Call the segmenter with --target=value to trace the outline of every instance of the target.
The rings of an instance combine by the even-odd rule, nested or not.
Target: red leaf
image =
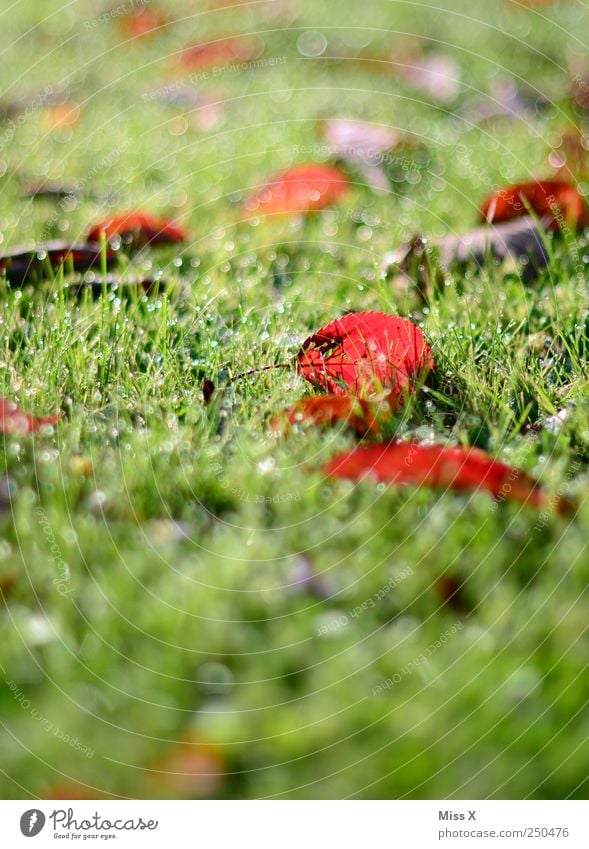
[[[329,395],[325,396],[306,398],[298,401],[272,420],[270,424],[270,432],[279,437],[285,431],[285,425],[308,427],[319,425],[333,425],[339,423],[345,424],[361,435],[368,433],[379,433],[379,424],[377,419],[378,407],[366,400],[347,395]]]
[[[105,218],[94,225],[88,233],[89,241],[99,242],[102,232],[109,241],[117,236],[131,238],[140,243],[159,244],[183,242],[187,239],[187,233],[179,224],[166,218],[160,218],[149,213],[138,211],[132,211],[116,216]]]
[[[554,229],[560,227],[563,221],[573,228],[581,227],[588,220],[587,209],[583,198],[572,184],[557,180],[545,180],[516,184],[494,192],[482,203],[481,216],[483,220],[498,222],[508,220],[529,214],[526,204],[540,217],[550,216],[552,220],[551,225]]]
[[[214,67],[221,67],[247,61],[251,61],[261,54],[261,44],[259,39],[234,36],[224,38],[214,41],[197,44],[187,48],[181,53],[180,62],[184,69],[193,71],[210,69]]]
[[[364,394],[377,391],[381,388],[390,389],[389,404],[401,401],[403,391],[412,389],[415,380],[434,367],[431,351],[419,328],[409,320],[377,312],[348,314],[323,328],[306,340],[297,358],[297,369],[308,381],[335,395],[345,395],[347,391]]]
[[[477,448],[466,449],[459,447],[448,448],[441,445],[422,445],[412,442],[397,442],[385,445],[361,446],[338,455],[327,463],[323,470],[328,476],[356,480],[366,477],[389,484],[420,486],[424,485],[436,488],[464,491],[485,490],[501,500],[524,502],[541,509],[550,505],[551,498],[532,478],[525,473],[490,457]],[[561,497],[553,503],[563,513],[570,505]]]
[[[34,432],[45,426],[56,424],[60,418],[60,414],[47,417],[34,417],[22,411],[17,404],[6,399],[0,398],[0,432],[6,434],[25,434]]]
[[[312,212],[323,208],[339,200],[348,190],[349,182],[346,176],[338,169],[332,166],[316,164],[298,165],[278,175],[259,190],[246,203],[246,210],[251,213],[264,214],[273,214],[303,212]]]
[[[167,26],[168,20],[167,16],[162,12],[144,7],[135,9],[119,17],[118,22],[121,33],[126,39],[139,38],[143,38],[153,36],[158,30],[163,29]]]

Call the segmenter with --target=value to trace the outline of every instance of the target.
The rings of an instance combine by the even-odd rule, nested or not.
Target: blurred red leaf
[[[390,389],[389,402],[391,406],[401,401],[403,391],[412,390],[414,381],[434,367],[431,351],[419,328],[407,319],[376,312],[350,313],[336,320],[308,338],[303,344],[297,358],[297,369],[308,381],[335,395],[345,395],[349,390],[356,394],[363,394],[377,391],[382,388]]]
[[[278,175],[259,190],[246,202],[246,209],[249,213],[264,214],[273,214],[303,212],[312,212],[323,208],[339,200],[348,190],[349,182],[345,174],[333,166],[317,164],[306,164],[294,167]]]
[[[226,767],[220,748],[191,736],[186,740],[176,745],[155,765],[149,771],[149,778],[168,795],[183,798],[207,798],[216,794],[224,782],[226,771]]]
[[[103,232],[109,241],[115,237],[130,238],[137,243],[160,244],[184,242],[187,238],[187,233],[179,224],[167,218],[161,218],[146,212],[136,211],[131,211],[115,216],[106,218],[98,222],[89,230],[88,237],[89,241],[99,241]]]
[[[421,445],[414,442],[397,442],[384,445],[361,446],[338,455],[325,464],[324,471],[330,477],[345,478],[356,480],[367,478],[389,484],[420,486],[467,491],[485,490],[500,500],[524,502],[538,508],[550,507],[551,497],[527,474],[499,461],[494,460],[477,448],[447,447],[440,445]],[[553,503],[560,512],[566,512],[570,506],[564,498],[556,498]]]
[[[185,70],[196,71],[203,71],[215,68],[253,60],[259,56],[262,49],[261,43],[257,38],[234,36],[224,38],[214,41],[197,44],[184,49],[180,56],[180,64]]]
[[[569,226],[576,228],[581,227],[587,220],[587,208],[583,198],[572,184],[558,180],[543,180],[526,182],[506,187],[492,193],[483,203],[481,209],[481,218],[486,221],[495,222],[505,221],[529,214],[526,204],[540,217],[551,216],[551,225],[554,229],[560,227],[563,221]]]
[[[59,414],[47,417],[35,417],[26,413],[19,408],[17,404],[6,399],[0,398],[0,432],[6,434],[25,434],[34,432],[47,425],[53,425],[57,423],[61,417]]]
[[[142,38],[153,36],[157,31],[165,28],[168,23],[168,18],[163,12],[146,7],[132,9],[125,14],[119,16],[118,20],[119,28],[123,37],[128,39],[137,38]]]
[[[378,433],[379,429],[378,415],[379,411],[378,406],[364,399],[360,399],[349,395],[329,395],[325,396],[305,398],[296,402],[285,410],[281,415],[275,417],[270,424],[270,430],[273,435],[280,436],[290,426],[308,427],[320,425],[332,425],[340,423],[349,427],[361,435],[368,433]],[[389,409],[385,403],[384,408]]]

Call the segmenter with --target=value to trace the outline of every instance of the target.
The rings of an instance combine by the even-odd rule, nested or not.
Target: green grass
[[[57,785],[79,782],[87,793],[125,796],[507,798],[586,797],[589,787],[587,490],[589,450],[587,244],[584,235],[551,243],[551,263],[534,287],[524,288],[515,272],[494,269],[454,278],[444,295],[425,308],[411,292],[398,296],[377,270],[385,252],[420,230],[434,237],[474,226],[477,205],[494,185],[544,174],[552,140],[575,116],[566,100],[566,55],[583,54],[587,15],[579,2],[527,12],[509,3],[447,3],[445,9],[376,0],[363,5],[361,30],[356,7],[333,2],[285,4],[286,24],[268,14],[278,3],[206,13],[188,3],[169,6],[182,22],[148,43],[123,45],[113,21],[86,26],[101,9],[91,4],[24,0],[1,14],[5,48],[0,73],[4,99],[67,81],[82,110],[80,122],[69,131],[49,132],[35,109],[10,132],[0,126],[2,246],[56,236],[75,240],[105,211],[101,193],[116,192],[108,210],[140,206],[181,215],[194,237],[183,251],[151,251],[148,262],[172,285],[158,297],[76,301],[60,283],[1,292],[0,394],[41,415],[63,409],[65,420],[50,433],[2,439],[0,578],[6,596],[0,612],[1,793],[5,798],[52,795]],[[237,373],[290,360],[309,331],[352,309],[411,315],[431,340],[438,372],[391,426],[390,433],[478,445],[537,476],[551,493],[565,493],[580,505],[576,515],[565,519],[487,497],[325,481],[320,465],[356,440],[346,431],[299,433],[277,443],[266,433],[271,416],[311,390],[293,370],[277,369],[228,383]],[[375,195],[358,179],[346,202],[310,221],[282,220],[256,226],[240,220],[239,198],[281,167],[319,157],[299,150],[320,143],[315,122],[328,115],[353,116],[421,134],[428,151],[414,184],[401,183],[388,195]],[[178,110],[145,100],[144,93],[174,83],[168,56],[186,43],[228,32],[261,32],[267,57],[285,57],[284,63],[200,82],[227,104],[224,122],[212,132],[197,130]],[[295,44],[304,29],[321,30],[331,46],[368,41],[374,51],[402,46],[404,32],[436,42],[459,62],[464,86],[455,103],[444,109],[390,77],[352,63],[302,59]],[[552,101],[534,117],[473,127],[467,118],[470,101],[488,91],[493,76],[511,74]],[[182,790],[166,772],[166,758],[188,739],[225,773],[219,782],[198,776]],[[87,196],[72,209],[21,198],[26,179],[50,179],[85,186]],[[222,387],[208,408],[201,402],[204,377]],[[460,593],[449,602],[443,587],[460,585]],[[564,408],[569,414],[560,426],[551,417]],[[316,579],[300,583],[310,564]]]

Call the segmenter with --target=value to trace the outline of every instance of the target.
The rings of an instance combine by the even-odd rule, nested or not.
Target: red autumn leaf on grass
[[[134,9],[118,17],[119,28],[123,37],[128,39],[148,37],[154,35],[157,31],[166,27],[168,23],[168,18],[163,12],[145,7]]]
[[[17,404],[6,399],[0,398],[0,432],[4,434],[17,434],[21,435],[37,431],[45,426],[56,424],[60,418],[60,414],[47,417],[36,417],[26,413],[19,408]]]
[[[221,67],[251,61],[259,56],[263,46],[258,38],[234,36],[220,39],[215,41],[200,43],[189,47],[183,50],[180,56],[180,64],[185,70],[196,71],[204,71],[217,67]]]
[[[281,415],[275,417],[270,424],[270,432],[279,437],[289,426],[308,427],[320,425],[333,425],[339,423],[349,426],[360,435],[364,435],[368,433],[378,433],[379,429],[378,414],[379,410],[377,404],[349,395],[329,395],[302,399],[296,402],[285,410]]]
[[[498,499],[524,502],[538,508],[550,507],[551,498],[534,480],[524,472],[491,458],[477,448],[447,447],[440,445],[423,445],[413,442],[397,442],[384,445],[380,444],[361,446],[335,456],[323,467],[327,476],[359,480],[366,477],[381,483],[416,486],[426,485],[434,488],[467,491],[485,490]],[[560,498],[553,501],[559,512],[566,512],[570,507],[566,499]]]
[[[375,393],[381,389],[389,389],[389,406],[401,401],[403,392],[412,390],[415,382],[434,367],[431,350],[419,328],[409,320],[377,312],[349,313],[323,328],[305,340],[297,358],[297,370],[311,383],[334,395]]]
[[[98,242],[103,232],[108,241],[116,237],[129,238],[140,244],[147,243],[152,245],[184,242],[187,238],[187,233],[178,223],[166,218],[161,218],[146,212],[136,211],[131,211],[115,216],[106,218],[93,225],[88,234],[88,240]]]
[[[573,185],[567,182],[558,180],[543,180],[526,182],[510,186],[493,192],[481,205],[481,219],[490,222],[500,222],[527,215],[529,206],[539,217],[550,216],[552,229],[558,228],[563,220],[568,226],[576,228],[583,226],[588,221],[587,208],[584,199]]]
[[[319,210],[339,200],[349,189],[349,181],[345,174],[333,166],[317,164],[307,164],[296,166],[279,174],[260,189],[246,202],[245,207],[248,213],[265,214],[298,213],[307,213]]]

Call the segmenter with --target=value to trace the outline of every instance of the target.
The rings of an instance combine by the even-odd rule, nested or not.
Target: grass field
[[[168,281],[165,294],[75,299],[62,278],[21,289],[1,285],[0,394],[43,416],[62,410],[61,423],[38,434],[2,437],[0,581],[4,598],[0,613],[0,792],[3,797],[440,798],[585,798],[589,792],[588,471],[589,448],[587,242],[584,234],[549,239],[550,265],[530,287],[509,267],[457,276],[426,306],[411,289],[399,293],[379,271],[384,254],[421,231],[435,238],[474,227],[480,202],[496,186],[549,174],[548,157],[563,129],[584,120],[567,99],[572,67],[587,55],[589,13],[575,0],[529,9],[501,0],[428,4],[374,0],[361,4],[280,0],[215,6],[187,0],[166,7],[175,22],[149,40],[123,38],[116,8],[88,2],[8,1],[1,11],[0,101],[42,95],[0,125],[0,248],[55,238],[77,241],[105,213],[137,207],[180,217],[192,236],[186,246],[146,251],[140,270]],[[267,432],[272,415],[312,390],[292,367],[268,370],[231,382],[234,375],[292,359],[308,333],[350,310],[377,310],[412,317],[431,341],[437,372],[389,424],[390,434],[476,446],[536,476],[551,493],[567,494],[579,507],[567,518],[474,494],[326,480],[320,466],[357,438],[344,428],[300,432],[278,441]],[[345,201],[315,216],[246,221],[240,204],[249,191],[288,165],[329,158],[316,124],[338,115],[415,133],[422,143],[407,169],[393,169],[390,192],[376,193],[357,175]],[[256,34],[261,58],[243,68],[209,68],[187,82],[216,105],[208,127],[201,113],[160,101],[181,86],[173,58],[184,46],[230,33]],[[411,42],[454,59],[461,75],[457,97],[441,104],[373,62],[352,61],[354,52],[395,53]],[[478,124],[472,119],[478,103],[490,104],[494,82],[514,80],[531,104],[525,114]],[[23,185],[46,179],[82,190],[68,202],[23,197]],[[56,91],[79,108],[78,121],[58,120],[47,102]],[[211,405],[202,404],[205,377],[218,387]]]

